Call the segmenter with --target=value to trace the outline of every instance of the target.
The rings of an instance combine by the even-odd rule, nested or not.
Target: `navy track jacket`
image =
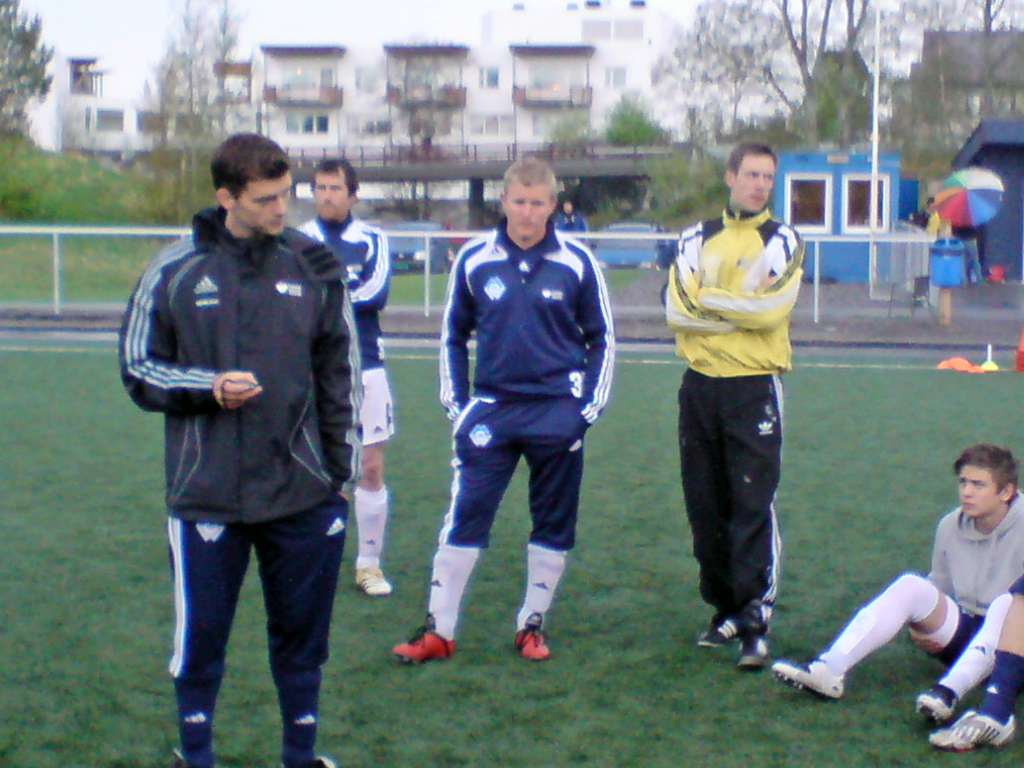
[[[361,402],[360,363],[351,306],[336,259],[328,249],[294,230],[260,242],[234,239],[224,226],[224,209],[209,209],[194,216],[192,235],[164,249],[143,273],[128,305],[120,333],[121,376],[128,393],[140,408],[165,413],[165,464],[168,512],[176,518],[213,522],[257,522],[284,517],[311,508],[352,483],[359,465],[358,415]],[[216,373],[232,370],[252,370],[264,391],[237,410],[220,409],[211,390]]]
[[[497,230],[467,242],[461,249],[449,279],[448,295],[442,327],[441,362],[441,401],[453,419],[470,399],[468,341],[475,332],[477,347],[473,384],[475,395],[500,401],[572,396],[580,399],[581,416],[592,425],[609,399],[613,370],[615,345],[612,315],[606,287],[593,254],[577,241],[549,227],[542,242],[524,252],[510,241],[502,224]]]
[[[328,245],[334,253],[345,271],[359,334],[363,371],[383,367],[384,359],[380,313],[386,307],[390,286],[391,261],[387,237],[383,231],[349,215],[344,222],[328,222],[317,217],[305,223],[299,230],[305,234]]]

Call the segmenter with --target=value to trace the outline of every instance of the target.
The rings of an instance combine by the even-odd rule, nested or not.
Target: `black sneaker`
[[[739,636],[739,625],[734,617],[723,617],[717,614],[712,619],[707,629],[697,638],[697,646],[707,648],[715,648],[724,646]]]
[[[736,666],[742,671],[759,671],[767,665],[769,653],[767,641],[764,635],[758,634],[749,634],[742,637],[740,656]]]
[[[947,723],[953,716],[958,703],[958,696],[953,690],[937,683],[918,695],[915,706],[915,710],[929,720],[935,723]]]
[[[738,615],[739,633],[743,636],[765,636],[768,631],[768,610],[761,600],[753,600],[745,605]]]

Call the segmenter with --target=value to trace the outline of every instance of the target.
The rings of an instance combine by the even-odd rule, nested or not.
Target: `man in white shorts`
[[[324,160],[315,171],[314,194],[317,216],[303,225],[301,231],[329,246],[347,272],[349,288],[358,331],[362,361],[363,404],[361,414],[363,451],[360,477],[355,495],[355,508],[358,538],[355,581],[358,588],[369,596],[386,596],[392,592],[392,585],[385,577],[380,563],[389,511],[389,495],[384,480],[384,445],[394,433],[393,402],[384,364],[384,353],[379,315],[386,305],[390,284],[390,256],[386,234],[354,218],[350,210],[357,200],[358,180],[355,170],[348,160]]]

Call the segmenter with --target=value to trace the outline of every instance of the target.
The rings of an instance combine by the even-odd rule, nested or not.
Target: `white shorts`
[[[387,441],[395,432],[393,413],[393,401],[385,368],[375,368],[362,372],[363,394],[363,401],[361,413],[362,433],[362,445],[371,445]]]

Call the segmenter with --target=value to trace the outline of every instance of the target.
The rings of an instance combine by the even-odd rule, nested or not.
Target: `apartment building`
[[[416,158],[486,146],[538,146],[550,141],[555,126],[568,119],[599,134],[611,110],[628,94],[644,100],[656,120],[671,131],[682,127],[683,117],[670,101],[652,99],[652,71],[677,31],[675,19],[648,7],[644,0],[569,0],[562,5],[525,0],[482,14],[480,44],[443,40],[420,40],[372,45],[342,40],[336,45],[265,44],[252,61],[225,62],[217,75],[235,79],[223,97],[230,101],[229,130],[256,130],[269,136],[295,154],[310,156],[344,153],[351,157],[381,155]],[[102,96],[102,76],[93,60],[68,60],[68,80],[61,111],[63,129],[61,146],[122,157],[146,150],[162,133],[174,128],[155,119],[144,103],[111,103]]]

